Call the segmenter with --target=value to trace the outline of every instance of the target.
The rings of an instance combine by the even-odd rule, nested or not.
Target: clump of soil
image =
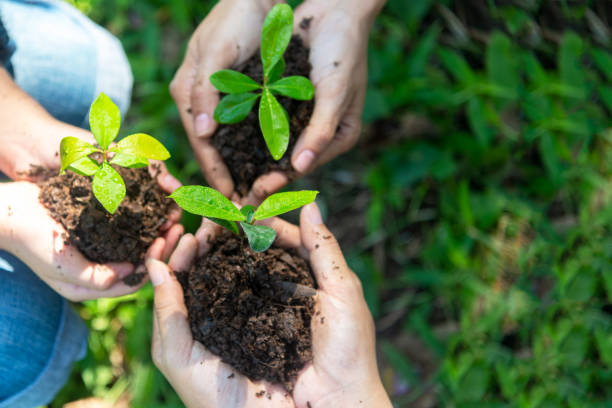
[[[236,190],[242,197],[247,194],[255,180],[260,176],[276,170],[286,173],[291,177],[296,177],[290,161],[291,153],[299,136],[307,125],[313,112],[314,101],[300,101],[280,96],[276,96],[289,115],[290,121],[290,140],[286,154],[278,161],[274,160],[268,150],[259,125],[257,105],[244,120],[236,124],[220,126],[212,137],[212,144],[219,151],[233,178]],[[300,37],[294,35],[284,56],[286,67],[283,77],[297,75],[309,77],[311,69],[309,61],[309,49],[305,47]],[[257,52],[237,70],[263,84],[263,72],[259,52]]]
[[[287,281],[314,288],[315,284],[308,263],[293,251],[275,248],[259,253],[252,251],[245,239],[224,231],[213,243],[212,248],[206,255],[198,259],[188,272],[178,272],[177,276],[183,288],[191,328],[194,338],[240,372],[255,381],[262,379],[281,384],[289,391],[293,391],[293,382],[299,371],[312,357],[310,324],[314,306],[314,298],[294,296],[287,288]]]
[[[40,200],[49,210],[52,217],[64,226],[68,234],[67,239],[74,246],[87,258],[97,263],[118,262],[130,262],[137,265],[142,263],[146,252],[155,238],[159,236],[161,226],[166,222],[170,204],[165,193],[150,174],[148,168],[134,169],[115,167],[124,179],[126,186],[126,196],[113,216],[107,212],[93,195],[91,178],[80,176],[70,172],[63,175],[50,177],[39,183],[41,189]],[[140,282],[139,277],[132,274],[124,282],[135,284]]]

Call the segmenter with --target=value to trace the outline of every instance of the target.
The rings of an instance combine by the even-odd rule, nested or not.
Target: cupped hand
[[[218,70],[234,67],[246,61],[259,47],[260,32],[267,12],[272,6],[273,0],[225,0],[218,3],[194,32],[189,42],[184,59],[170,85],[170,92],[177,105],[182,122],[193,149],[195,157],[203,171],[208,183],[226,196],[231,196],[234,191],[234,185],[231,175],[219,153],[212,145],[210,139],[217,127],[213,117],[214,111],[219,101],[219,93],[209,81],[209,77]]]
[[[336,240],[323,224],[317,206],[312,204],[302,210],[300,228],[278,219],[272,219],[265,223],[278,231],[277,246],[295,248],[309,260],[319,287],[317,292],[315,310],[320,312],[313,320],[311,327],[313,339],[313,361],[305,366],[296,380],[293,396],[286,393],[280,386],[263,381],[254,382],[238,373],[193,339],[187,317],[182,289],[171,270],[187,270],[196,255],[206,253],[219,227],[206,220],[196,236],[184,235],[168,265],[152,259],[146,263],[155,291],[155,309],[152,351],[154,362],[170,382],[188,407],[311,407],[391,407],[390,403],[380,381],[376,363],[374,325],[363,296],[359,280],[348,267]],[[255,396],[263,390],[266,398]]]
[[[39,187],[28,181],[1,184],[0,219],[4,221],[0,227],[0,246],[14,254],[32,269],[40,278],[61,295],[73,301],[80,301],[104,297],[116,297],[136,291],[141,286],[128,286],[121,280],[134,271],[134,265],[127,263],[116,263],[98,264],[88,260],[73,246],[68,242],[65,229],[51,217],[48,211],[39,201]],[[183,231],[182,226],[174,225],[166,230],[165,236],[156,239],[147,253],[148,257],[163,259],[168,257]]]

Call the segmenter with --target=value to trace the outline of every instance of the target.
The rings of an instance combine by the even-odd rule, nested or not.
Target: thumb
[[[316,204],[312,203],[304,207],[301,212],[300,219],[300,230],[302,243],[310,255],[310,263],[314,273],[317,283],[322,290],[328,291],[337,287],[345,284],[353,274],[348,267],[339,245],[335,238],[322,222],[322,218],[319,210]]]

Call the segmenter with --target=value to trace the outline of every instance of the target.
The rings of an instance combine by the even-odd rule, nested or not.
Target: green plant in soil
[[[261,130],[270,153],[275,160],[281,160],[288,147],[290,134],[288,114],[278,101],[275,95],[280,95],[299,100],[311,100],[314,95],[314,87],[308,78],[301,76],[291,76],[282,78],[285,68],[283,55],[291,39],[293,27],[293,14],[290,6],[283,4],[278,4],[271,9],[264,22],[261,35],[260,53],[263,69],[263,84],[260,84],[248,76],[239,72],[228,69],[221,70],[211,75],[210,81],[220,92],[228,94],[221,99],[214,113],[214,118],[217,122],[225,124],[235,124],[246,118],[257,101],[261,98],[259,105],[259,121]]]
[[[124,138],[111,147],[111,143],[116,139],[120,128],[121,120],[121,115],[118,108],[107,95],[101,93],[91,106],[89,116],[90,128],[99,146],[98,147],[72,136],[63,138],[60,144],[61,174],[68,170],[83,176],[93,176],[92,189],[95,197],[109,213],[113,214],[127,193],[124,181],[120,174],[110,164],[128,168],[139,168],[149,166],[149,160],[165,160],[170,158],[170,154],[162,144],[151,136],[143,133],[132,134]],[[89,156],[99,153],[102,157],[102,164]]]
[[[185,211],[205,217],[240,236],[239,223],[252,249],[257,252],[265,251],[271,246],[277,236],[273,228],[261,225],[254,225],[255,221],[261,220],[280,215],[296,209],[313,202],[319,191],[303,191],[276,193],[271,195],[262,202],[256,209],[250,204],[239,209],[228,199],[213,188],[201,186],[182,186],[176,190],[169,196]]]

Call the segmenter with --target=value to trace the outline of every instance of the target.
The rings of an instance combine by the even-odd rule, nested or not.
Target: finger
[[[157,325],[161,346],[162,359],[165,365],[179,366],[187,362],[193,345],[193,340],[187,317],[187,310],[184,303],[182,287],[173,275],[167,264],[149,257],[145,264],[154,288],[154,319],[157,320]]]
[[[318,84],[315,84],[315,105],[313,113],[309,123],[300,136],[294,148],[291,159],[292,164],[296,171],[303,174],[310,170],[314,162],[325,150],[332,140],[335,134],[342,115],[344,112],[348,81],[342,80],[336,75],[327,78]]]
[[[171,255],[179,240],[181,236],[184,232],[184,228],[181,224],[172,226],[165,235],[165,245],[161,255],[161,260],[166,261]]]
[[[331,289],[336,289],[350,279],[352,279],[352,273],[348,267],[345,260],[340,247],[335,238],[323,223],[320,212],[316,204],[312,203],[303,208],[300,215],[300,229],[302,242],[304,246],[310,253],[310,263],[319,287],[324,290]]]
[[[182,185],[179,180],[169,173],[166,166],[162,162],[158,161],[151,161],[151,165],[149,167],[151,174],[156,177],[157,182],[162,190],[167,193],[171,193]]]
[[[149,279],[143,279],[138,285],[132,286],[128,285],[121,281],[114,283],[109,289],[101,290],[92,289],[70,283],[58,281],[53,282],[51,285],[59,294],[74,302],[79,302],[93,299],[119,297],[133,293],[140,289]]]
[[[217,190],[225,196],[230,197],[234,190],[234,183],[228,168],[216,148],[210,143],[210,139],[192,138],[191,143],[194,152],[194,156],[204,174],[206,180],[209,185]]]
[[[180,222],[182,214],[182,209],[174,202],[170,204],[170,206],[167,215],[167,219],[165,223],[160,228],[161,231],[166,231],[176,224]]]
[[[278,171],[275,171],[261,176],[256,179],[251,189],[246,198],[242,200],[244,205],[251,204],[249,205],[257,206],[266,198],[271,194],[277,191],[289,183],[289,179],[286,174]]]
[[[170,257],[169,266],[175,271],[187,271],[191,266],[198,250],[198,243],[195,237],[191,234],[185,234],[180,240],[175,250]]]
[[[284,248],[303,249],[302,247],[301,236],[299,227],[288,222],[278,217],[274,217],[266,219],[257,222],[257,225],[264,225],[274,229],[277,234],[274,245]],[[308,252],[301,251],[307,256],[308,256]]]
[[[222,227],[214,223],[206,218],[203,218],[201,226],[198,230],[195,235],[198,245],[198,256],[201,256],[205,254],[209,251],[216,236],[222,231]]]

